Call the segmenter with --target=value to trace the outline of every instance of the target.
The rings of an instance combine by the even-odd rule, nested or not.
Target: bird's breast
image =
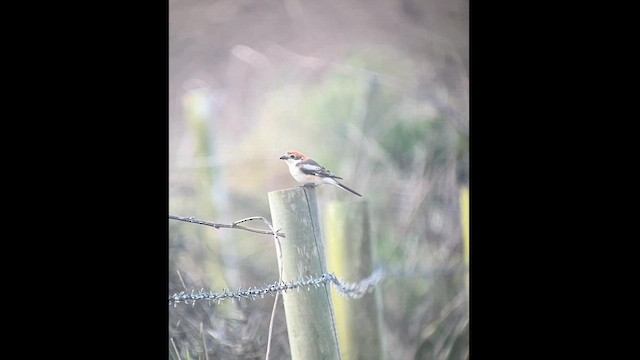
[[[296,171],[291,171],[291,174],[298,183],[303,184],[319,184],[323,182],[321,178],[317,176],[309,175],[298,170]]]

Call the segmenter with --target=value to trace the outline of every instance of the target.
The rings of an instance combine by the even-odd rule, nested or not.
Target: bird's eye
[[[289,157],[293,159],[294,157],[295,159],[295,155],[291,154]]]

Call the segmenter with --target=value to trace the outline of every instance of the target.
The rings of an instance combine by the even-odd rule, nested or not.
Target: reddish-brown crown
[[[290,150],[285,154],[289,155],[293,155],[297,158],[304,160],[308,159],[308,157],[307,156],[303,154],[298,151],[294,150]]]

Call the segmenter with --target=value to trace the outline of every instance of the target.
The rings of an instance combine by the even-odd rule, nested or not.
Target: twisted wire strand
[[[287,282],[276,282],[270,285],[258,286],[245,289],[239,288],[235,292],[225,288],[222,292],[205,291],[202,289],[198,291],[193,290],[189,293],[184,291],[174,294],[169,297],[169,305],[177,306],[178,303],[182,303],[195,305],[195,302],[205,300],[209,302],[220,303],[225,300],[244,299],[256,300],[258,298],[264,298],[266,294],[285,293],[291,290],[299,290],[302,288],[309,290],[313,287],[317,288],[329,283],[336,289],[339,294],[356,299],[361,297],[374,289],[377,284],[384,278],[384,273],[381,269],[377,269],[368,277],[356,283],[343,283],[333,274],[329,274],[325,273],[318,277],[308,276],[310,277]]]

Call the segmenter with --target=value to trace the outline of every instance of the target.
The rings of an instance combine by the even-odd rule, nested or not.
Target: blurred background
[[[267,192],[298,186],[279,157],[287,150],[298,149],[346,180],[345,184],[363,194],[369,205],[376,262],[389,273],[379,287],[382,303],[382,330],[386,359],[467,359],[469,350],[468,256],[461,204],[465,204],[469,175],[469,0],[261,0],[169,0],[169,214],[190,217],[226,224],[250,216],[263,216],[271,221]],[[220,290],[274,283],[279,278],[273,237],[238,230],[213,228],[169,220],[169,294],[187,290]],[[172,306],[169,311],[170,359],[264,359],[273,296],[262,299],[215,305],[201,304]],[[274,323],[271,359],[290,358],[284,309],[280,300]],[[360,198],[329,185],[316,189],[320,211],[330,201],[352,201]],[[266,228],[258,221],[247,226]]]

